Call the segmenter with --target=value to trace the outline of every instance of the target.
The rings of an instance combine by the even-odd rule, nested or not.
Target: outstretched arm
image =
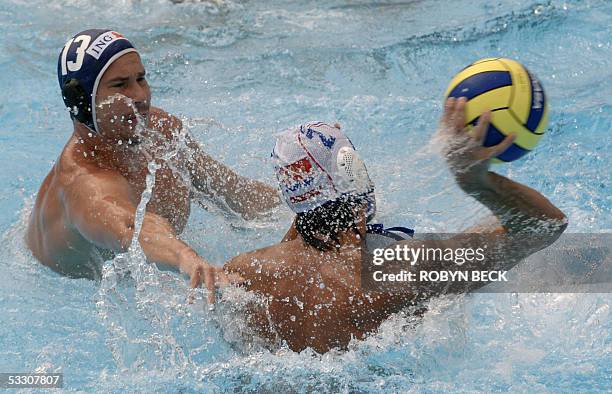
[[[70,221],[84,238],[99,247],[117,252],[125,252],[133,239],[136,207],[126,194],[130,187],[124,179],[108,174],[88,174],[75,181],[74,186],[66,191],[64,202]],[[209,302],[214,302],[214,269],[186,244],[177,237],[171,225],[161,216],[146,212],[139,238],[140,245],[149,261],[176,267],[190,276],[192,287],[197,287],[204,281],[209,291]]]
[[[248,220],[252,219],[280,205],[280,199],[277,190],[263,183],[236,174],[233,170],[204,153],[197,143],[188,136],[188,144],[190,152],[187,164],[195,188],[217,203],[224,202],[227,207]]]
[[[193,139],[189,133],[184,131],[182,123],[178,118],[158,108],[152,108],[151,113],[151,125],[157,130],[162,131],[166,138],[173,138],[180,135],[183,139],[188,148],[179,154],[189,173],[191,183],[195,189],[203,193],[205,197],[221,207],[238,214],[248,220],[255,218],[271,210],[280,204],[280,200],[277,190],[265,184],[236,174],[232,169],[217,161],[203,151],[198,143]]]

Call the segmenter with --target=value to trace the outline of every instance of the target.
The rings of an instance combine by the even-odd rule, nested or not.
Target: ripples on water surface
[[[153,103],[183,117],[206,150],[246,175],[272,181],[268,158],[275,131],[308,120],[339,121],[362,153],[377,184],[381,222],[414,226],[419,231],[454,231],[487,213],[459,193],[428,143],[439,115],[442,92],[454,73],[476,59],[491,56],[513,57],[525,63],[542,81],[551,101],[551,129],[533,154],[499,170],[541,191],[570,216],[570,232],[607,232],[611,230],[610,144],[612,81],[610,30],[612,3],[605,1],[440,1],[295,3],[231,1],[173,3],[165,1],[5,1],[0,4],[0,81],[3,93],[0,103],[0,226],[3,236],[0,258],[0,371],[64,371],[66,388],[93,391],[215,391],[240,389],[281,391],[526,391],[607,390],[610,376],[610,296],[595,294],[482,294],[434,300],[420,325],[400,315],[384,323],[379,334],[341,354],[272,353],[237,343],[235,336],[245,335],[239,319],[227,311],[223,318],[186,303],[186,280],[173,273],[144,268],[138,249],[123,258],[144,269],[136,282],[110,266],[103,283],[62,278],[36,263],[20,241],[34,193],[70,134],[71,124],[61,105],[55,71],[57,55],[66,39],[80,29],[109,26],[128,36],[142,52],[154,95]],[[237,253],[276,241],[288,224],[288,212],[278,222],[257,226],[241,223],[195,208],[184,236],[204,256],[219,264]]]

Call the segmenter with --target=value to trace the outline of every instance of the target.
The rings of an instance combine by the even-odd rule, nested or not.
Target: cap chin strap
[[[385,228],[383,224],[377,224],[366,224],[366,231],[367,233],[383,235],[394,239],[397,241],[408,239],[408,237],[413,238],[415,231],[411,229],[404,227],[398,226],[387,228]]]
[[[91,96],[92,120],[92,125],[94,130],[98,130],[96,116],[95,100],[100,81],[102,77],[105,72],[115,60],[124,55],[131,52],[137,52],[135,48],[126,48],[116,53],[108,60],[104,66],[100,71],[96,77],[93,88]]]

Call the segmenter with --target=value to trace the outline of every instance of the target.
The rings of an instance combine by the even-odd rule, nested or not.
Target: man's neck
[[[346,248],[351,248],[360,247],[362,243],[362,237],[361,232],[356,231],[353,227],[340,233],[338,237],[339,243],[341,249]]]
[[[365,240],[366,228],[366,222],[364,214],[362,219],[353,227],[347,229],[343,231],[338,234],[338,243],[340,246],[339,251],[351,251],[362,246]]]

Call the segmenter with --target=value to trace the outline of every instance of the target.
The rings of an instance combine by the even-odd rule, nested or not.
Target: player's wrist
[[[491,181],[491,174],[494,174],[486,169],[478,171],[468,171],[457,173],[455,175],[455,179],[460,188],[467,193],[470,194],[481,192],[485,190],[489,190],[492,184]]]
[[[186,273],[191,274],[197,265],[199,258],[195,251],[188,247],[185,247],[177,252],[178,256],[178,261],[180,270]]]

